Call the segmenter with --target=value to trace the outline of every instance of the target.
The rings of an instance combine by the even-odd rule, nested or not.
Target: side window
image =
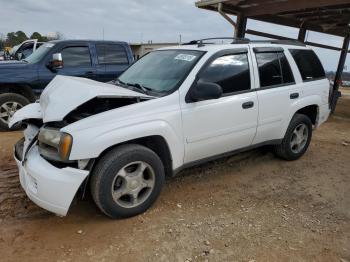
[[[250,90],[250,74],[247,54],[233,54],[220,57],[216,59],[201,73],[201,77],[199,77],[205,81],[212,82],[219,84],[222,88],[223,94],[227,94],[246,90]]]
[[[89,48],[86,46],[84,47],[68,47],[63,49],[61,53],[64,64],[64,67],[74,67],[87,66],[91,66],[91,60]]]
[[[281,53],[278,53],[280,61],[282,73],[283,82],[284,84],[291,83],[295,83],[295,80],[289,63],[284,53],[283,52],[279,52]]]
[[[33,43],[28,43],[30,44],[26,44],[24,47],[23,46],[19,52],[22,53],[22,59],[24,59],[31,55],[33,51]]]
[[[312,50],[294,49],[290,49],[290,51],[297,65],[300,72],[301,76],[304,81],[316,80],[325,77],[325,72],[321,63],[317,56]]]
[[[98,63],[101,64],[128,64],[128,59],[127,54],[123,46],[115,44],[97,44],[96,47],[98,59]]]
[[[256,53],[256,57],[259,71],[260,85],[262,87],[268,87],[294,83],[294,78],[289,64],[283,52],[263,52],[261,53]]]

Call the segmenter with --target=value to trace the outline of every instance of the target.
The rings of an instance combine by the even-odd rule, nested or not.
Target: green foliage
[[[39,42],[44,42],[48,41],[47,37],[46,36],[42,36],[40,33],[36,32],[34,32],[30,37],[30,39],[38,39]]]
[[[49,41],[48,40],[46,36],[42,36],[40,33],[36,32],[34,32],[28,39],[28,36],[22,31],[18,31],[16,32],[11,32],[7,33],[6,37],[4,37],[0,38],[0,47],[3,46],[7,46],[12,47],[21,43],[29,39],[38,39],[38,41],[43,42]]]

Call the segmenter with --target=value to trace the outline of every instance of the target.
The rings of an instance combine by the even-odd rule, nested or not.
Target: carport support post
[[[334,80],[333,91],[331,103],[331,112],[333,113],[335,109],[337,102],[338,99],[341,95],[342,94],[338,91],[342,75],[346,60],[346,57],[348,53],[349,47],[350,37],[350,33],[348,33],[344,40],[341,53],[340,56],[338,66]]]
[[[239,38],[243,38],[245,37],[247,22],[247,17],[242,14],[238,14],[237,17],[237,21],[235,31],[235,37]]]
[[[299,29],[298,40],[299,41],[303,43],[305,42],[305,39],[307,30],[304,28],[302,27]]]

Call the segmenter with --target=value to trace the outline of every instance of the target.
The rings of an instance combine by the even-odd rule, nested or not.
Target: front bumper
[[[25,157],[25,161],[22,161],[19,156],[22,156],[23,152],[15,152],[15,158],[19,171],[20,182],[28,197],[39,206],[49,211],[61,216],[65,216],[78,189],[89,173],[89,171],[69,167],[63,168],[57,168],[41,157],[38,151],[38,148],[35,144],[28,152]],[[23,146],[17,144],[14,150],[22,150]],[[17,143],[23,143],[22,139]]]

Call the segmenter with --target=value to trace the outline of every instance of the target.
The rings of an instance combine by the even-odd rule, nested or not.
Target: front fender
[[[167,122],[163,120],[156,120],[140,123],[127,125],[106,129],[107,127],[101,126],[82,130],[72,131],[66,130],[73,136],[73,144],[70,156],[70,160],[87,159],[99,157],[102,152],[115,145],[139,138],[157,135],[163,137],[168,144],[172,159],[174,169],[182,165],[183,164],[184,146],[181,135]]]

